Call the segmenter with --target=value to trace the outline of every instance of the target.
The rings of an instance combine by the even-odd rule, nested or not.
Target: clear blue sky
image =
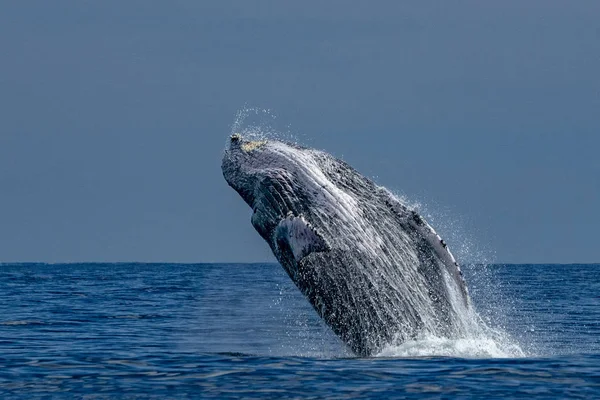
[[[220,170],[221,154],[235,114],[245,104],[273,109],[283,127],[289,125],[306,144],[332,152],[388,188],[427,203],[434,214],[441,210],[501,262],[600,262],[597,228],[600,224],[600,1],[456,1],[452,2],[348,1],[67,1],[2,1],[0,7],[0,261],[273,261],[270,250],[250,225],[250,209],[225,183]]]

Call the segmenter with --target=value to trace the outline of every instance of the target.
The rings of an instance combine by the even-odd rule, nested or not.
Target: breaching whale
[[[453,338],[465,337],[469,324],[462,316],[470,312],[472,306],[460,268],[445,243],[421,216],[386,189],[373,183],[346,163],[324,152],[274,140],[247,140],[235,133],[230,139],[222,160],[223,176],[252,209],[251,223],[269,245],[281,265],[320,316],[354,353],[360,356],[376,355],[386,344],[399,343],[426,335]]]

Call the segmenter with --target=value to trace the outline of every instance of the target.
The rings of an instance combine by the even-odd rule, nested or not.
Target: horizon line
[[[218,264],[241,265],[271,264],[276,265],[280,263],[276,261],[258,261],[246,262],[236,261],[232,262],[226,261],[222,261],[214,262],[210,261],[188,262],[162,261],[56,261],[49,262],[45,261],[0,261],[0,266],[15,265],[76,265],[87,264],[91,265],[104,264],[122,265],[126,264],[149,265],[213,265]],[[567,266],[580,265],[600,265],[600,262],[569,262],[567,263],[553,262],[478,262],[464,262],[459,265],[563,265]]]

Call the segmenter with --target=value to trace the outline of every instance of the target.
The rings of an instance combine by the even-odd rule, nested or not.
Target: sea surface
[[[600,265],[467,265],[463,267],[473,301],[490,331],[490,336],[450,341],[439,338],[426,338],[386,348],[379,356],[356,359],[328,329],[277,264],[96,264],[0,264],[0,399],[81,398],[91,399],[118,398],[468,398],[480,397],[600,398]]]

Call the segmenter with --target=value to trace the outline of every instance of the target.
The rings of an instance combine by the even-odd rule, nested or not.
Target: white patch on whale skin
[[[373,257],[377,257],[380,253],[383,245],[383,241],[378,232],[369,221],[366,221],[357,200],[354,195],[345,191],[332,182],[323,172],[323,165],[320,165],[316,158],[323,155],[322,151],[311,149],[296,149],[280,142],[269,142],[270,149],[276,157],[264,157],[261,161],[264,168],[268,168],[270,163],[281,165],[282,161],[287,165],[287,169],[297,171],[294,175],[301,187],[305,188],[308,193],[313,193],[312,204],[321,210],[323,214],[328,215],[340,221],[344,235],[354,238],[354,246],[362,251],[370,253]],[[330,156],[326,155],[325,160]]]
[[[288,244],[296,261],[299,261],[307,255],[315,251],[322,251],[327,250],[328,246],[320,235],[308,223],[302,216],[296,217],[290,215],[279,223],[274,232],[274,238],[276,242],[283,241]]]

